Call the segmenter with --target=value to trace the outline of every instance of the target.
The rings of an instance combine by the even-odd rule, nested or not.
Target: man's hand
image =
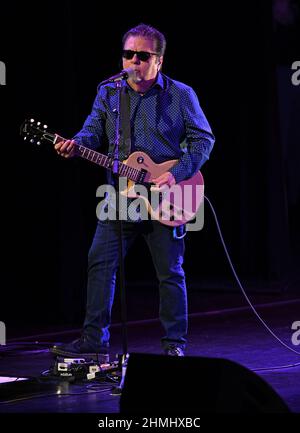
[[[66,158],[68,158],[74,156],[75,152],[75,146],[74,148],[75,142],[74,140],[63,140],[57,143],[56,143],[54,147],[57,153],[62,156]]]
[[[155,183],[158,188],[164,185],[166,185],[169,187],[170,187],[176,184],[176,181],[174,177],[171,172],[165,172],[160,176],[154,179],[152,179],[152,182]]]

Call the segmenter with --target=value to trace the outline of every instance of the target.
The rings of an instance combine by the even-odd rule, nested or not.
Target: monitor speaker
[[[193,357],[178,357],[162,355],[132,353],[129,357],[120,403],[120,413],[140,414],[200,413],[288,413],[289,409],[280,396],[261,377],[238,363],[223,358]]]

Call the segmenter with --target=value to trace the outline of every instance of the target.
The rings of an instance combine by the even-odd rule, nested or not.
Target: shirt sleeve
[[[89,114],[84,123],[82,129],[72,138],[80,145],[85,146],[94,150],[100,147],[105,127],[106,109],[103,100],[103,96],[104,88],[100,88],[94,101],[91,113]]]
[[[181,103],[185,126],[186,141],[187,145],[185,151],[175,166],[170,169],[177,183],[185,179],[192,177],[202,166],[209,158],[210,153],[214,145],[215,139],[209,124],[200,105],[196,94],[192,88],[187,87],[184,91]]]

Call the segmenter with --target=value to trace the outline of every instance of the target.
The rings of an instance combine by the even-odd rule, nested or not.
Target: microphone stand
[[[121,218],[120,205],[119,176],[119,166],[120,160],[119,156],[120,150],[120,125],[121,103],[122,80],[116,80],[117,98],[117,107],[114,111],[116,116],[115,129],[115,134],[113,158],[112,172],[116,181],[117,189],[116,200],[116,214],[118,218],[118,229],[119,251],[119,274],[120,290],[121,312],[122,334],[122,355],[118,359],[118,367],[121,372],[121,378],[119,386],[114,387],[112,392],[114,395],[121,394],[124,382],[128,357],[129,357],[128,350],[127,321],[126,299],[125,286],[124,261],[123,234],[123,226]]]

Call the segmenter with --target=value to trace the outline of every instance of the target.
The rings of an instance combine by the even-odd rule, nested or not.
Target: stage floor
[[[242,365],[264,379],[282,399],[293,413],[300,413],[300,395],[299,391],[300,375],[300,356],[284,347],[264,328],[239,294],[227,295],[227,302],[221,302],[219,298],[226,295],[215,294],[206,296],[203,310],[198,312],[192,308],[189,320],[189,338],[185,357],[223,358]],[[62,379],[57,381],[61,385],[58,392],[54,385],[37,390],[30,387],[20,395],[17,389],[10,394],[0,386],[0,413],[11,413],[118,413],[120,396],[112,395],[112,389],[115,385],[110,377],[108,380],[101,379],[82,382],[64,383]],[[38,378],[53,365],[54,360],[48,349],[54,342],[66,342],[78,337],[78,330],[56,329],[43,334],[37,329],[26,335],[25,329],[19,330],[19,335],[9,341],[7,346],[2,346],[0,354],[0,375],[3,379],[7,376],[29,378]],[[300,319],[300,299],[285,296],[255,295],[251,298],[258,306],[258,311],[275,334],[283,340],[285,344],[296,351],[300,352],[300,346],[293,345],[291,339],[294,332],[291,328],[293,322]],[[158,320],[150,318],[146,320],[133,320],[128,323],[128,353],[162,354],[160,343],[163,331]],[[111,326],[111,344],[110,361],[116,360],[116,353],[122,353],[122,328],[118,322]],[[147,390],[147,372],[142,368],[137,372],[141,386],[141,399]],[[194,371],[192,375],[187,371],[187,379],[193,388],[193,375],[198,381],[200,372]],[[158,392],[162,384],[157,383]]]

